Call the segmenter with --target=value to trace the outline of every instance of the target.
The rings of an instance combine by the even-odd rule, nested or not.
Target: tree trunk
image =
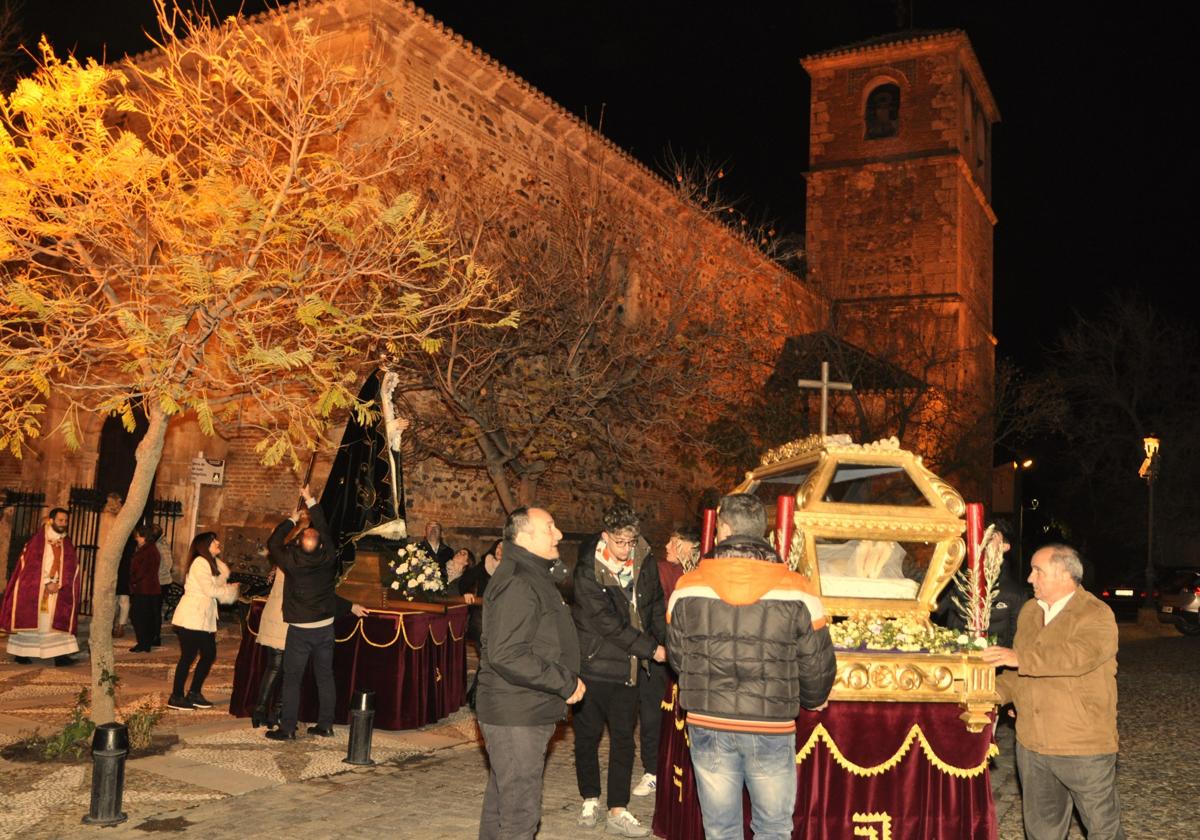
[[[487,473],[492,481],[503,508],[507,514],[520,505],[513,493],[504,465],[488,462]]]
[[[112,634],[115,606],[115,589],[118,567],[123,550],[147,502],[155,473],[160,462],[169,420],[156,405],[148,411],[149,426],[136,451],[136,467],[124,502],[97,553],[93,591],[93,613],[90,634],[90,650],[92,677],[92,719],[97,725],[114,721],[116,700],[109,692],[114,688],[105,678],[105,674],[115,675]]]
[[[520,486],[519,491],[521,504],[528,506],[535,503],[541,475],[543,471],[539,471],[523,475],[520,480]]]

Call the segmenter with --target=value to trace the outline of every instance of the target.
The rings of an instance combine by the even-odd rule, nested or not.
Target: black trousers
[[[156,608],[161,596],[149,594],[132,594],[131,598],[130,619],[135,632],[137,646],[148,650],[153,645],[158,628],[158,623],[156,619]]]
[[[162,632],[163,598],[161,594],[154,596],[155,602],[155,614],[153,638],[151,642],[152,646],[162,646],[161,634]]]
[[[192,680],[190,692],[202,693],[203,684],[216,657],[216,633],[177,627],[175,633],[180,642],[181,654],[174,674],[173,695],[182,697],[187,676],[193,661],[198,659]]]
[[[651,661],[648,671],[639,672],[638,692],[639,698],[639,726],[641,757],[644,772],[657,776],[658,751],[663,710],[661,705],[668,685],[667,665]]]
[[[289,625],[283,660],[283,673],[282,709],[279,728],[286,733],[294,732],[298,721],[301,683],[307,665],[311,656],[318,693],[319,705],[318,726],[332,727],[335,713],[336,693],[333,670],[333,660],[335,640],[334,627],[332,623],[323,627],[306,628]]]
[[[575,766],[579,793],[584,798],[598,798],[600,793],[600,776],[598,752],[599,742],[607,722],[610,741],[609,763],[607,777],[607,808],[626,807],[629,803],[634,756],[634,732],[638,711],[638,687],[585,679],[586,692],[582,701],[575,706],[572,719],[575,736]]]

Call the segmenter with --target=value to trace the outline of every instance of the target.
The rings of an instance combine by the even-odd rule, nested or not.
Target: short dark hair
[[[698,527],[688,525],[675,528],[672,532],[672,536],[685,541],[699,545],[701,540]]]
[[[69,511],[61,507],[54,507],[49,511],[48,518],[52,520],[60,513],[69,516]]]
[[[603,522],[604,530],[610,534],[630,528],[638,530],[640,526],[640,520],[632,505],[623,500],[617,500],[603,513]]]
[[[506,519],[503,532],[503,539],[510,542],[515,541],[516,536],[520,533],[526,532],[529,528],[530,524],[529,506],[520,506],[509,513]]]
[[[723,495],[718,506],[717,521],[719,525],[723,523],[729,527],[732,535],[749,536],[761,539],[766,530],[766,516],[762,501],[753,495],[745,493]]]
[[[992,525],[995,531],[1001,535],[1005,542],[1012,543],[1014,542],[1013,538],[1015,531],[1011,517],[999,515],[993,518]]]
[[[141,523],[135,529],[135,534],[141,537],[149,542],[153,542],[157,539],[153,536],[156,526],[145,523]]]

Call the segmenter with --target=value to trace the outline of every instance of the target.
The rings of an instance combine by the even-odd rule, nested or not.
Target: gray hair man
[[[1118,631],[1111,608],[1082,588],[1083,566],[1078,553],[1069,546],[1051,543],[1034,553],[1029,578],[1036,600],[1027,602],[1020,612],[1012,648],[993,646],[983,652],[985,661],[1005,669],[996,678],[1002,704],[1011,702],[1016,710],[1017,766],[1022,785],[1022,803],[1026,836],[1032,840],[1061,840],[1067,836],[1073,807],[1078,810],[1090,840],[1123,840],[1115,769],[1118,749],[1116,666]]]

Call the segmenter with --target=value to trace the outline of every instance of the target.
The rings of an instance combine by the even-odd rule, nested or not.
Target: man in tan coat
[[[1090,840],[1123,840],[1115,773],[1118,748],[1116,666],[1119,633],[1110,608],[1079,585],[1084,570],[1077,551],[1065,545],[1047,545],[1033,555],[1029,582],[1033,585],[1035,600],[1027,602],[1019,615],[1013,648],[991,646],[984,651],[984,660],[1004,668],[996,680],[1002,703],[1013,703],[1016,710],[1016,759],[1021,781],[1026,836],[1032,840],[1062,840],[1067,836],[1073,806],[1078,810]]]

